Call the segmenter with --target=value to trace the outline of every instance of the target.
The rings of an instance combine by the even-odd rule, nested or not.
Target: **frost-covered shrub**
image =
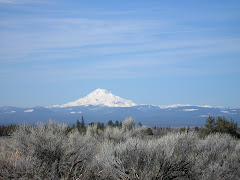
[[[67,179],[73,179],[86,177],[86,173],[89,169],[90,168],[93,155],[97,153],[95,152],[98,151],[98,144],[96,140],[92,136],[88,135],[85,136],[81,135],[77,132],[72,134],[71,134],[68,140],[67,149],[65,153],[60,162],[60,171],[64,176]]]
[[[14,132],[13,137],[16,141],[15,147],[19,152],[23,158],[30,157],[31,161],[29,162],[34,163],[34,167],[38,170],[33,172],[33,174],[41,179],[59,179],[63,178],[70,179],[77,178],[81,177],[89,163],[90,163],[95,150],[97,150],[96,144],[96,140],[89,134],[85,136],[79,134],[78,131],[73,132],[67,135],[66,130],[66,125],[62,124],[58,124],[50,121],[48,125],[40,124],[34,127],[32,126],[21,126]],[[27,168],[23,163],[23,167],[26,169]]]
[[[111,141],[117,143],[122,142],[120,141],[125,141],[130,138],[135,137],[140,137],[142,138],[147,135],[146,134],[147,127],[135,127],[135,125],[134,121],[132,117],[130,117],[126,119],[126,120],[122,122],[122,127],[115,127],[107,126],[104,131],[104,139],[107,141]]]
[[[134,129],[135,127],[135,123],[133,117],[129,117],[125,119],[122,123],[122,130],[125,131],[129,131]]]
[[[33,177],[37,177],[34,175],[36,171],[36,159],[33,158],[29,156],[23,157],[25,156],[21,156],[17,150],[11,149],[8,147],[6,146],[1,149],[0,162],[0,179],[33,179]]]
[[[113,127],[107,126],[104,130],[104,139],[108,141],[120,142],[121,141],[125,140],[125,136],[124,138],[122,131],[119,127]]]
[[[104,131],[104,139],[107,141],[111,141],[117,143],[122,142],[120,141],[125,141],[130,138],[133,137],[139,137],[144,138],[142,137],[146,136],[146,127],[139,127],[129,130],[124,130],[118,127],[113,127],[107,126]]]
[[[228,134],[222,134],[218,133],[216,134],[212,134],[208,136],[203,140],[200,139],[197,144],[197,147],[195,151],[195,155],[197,159],[197,161],[194,167],[199,174],[203,179],[239,179],[240,177],[240,141],[235,139]]]
[[[156,139],[148,140],[137,138],[130,138],[123,142],[116,144],[109,142],[104,143],[100,152],[96,156],[97,161],[102,168],[103,173],[102,174],[106,177],[110,177],[114,179],[169,179],[179,177],[190,178],[194,175],[191,171],[192,163],[192,159],[188,158],[187,154],[193,147],[197,136],[193,134],[190,135],[186,134],[172,134],[164,137],[160,139]],[[188,139],[185,142],[184,139]]]
[[[124,122],[122,128],[114,127],[106,127],[103,133],[98,134],[97,127],[93,125],[88,127],[85,135],[80,134],[77,130],[73,130],[69,131],[65,124],[58,124],[51,121],[48,125],[40,124],[34,127],[24,125],[18,128],[14,134],[11,142],[12,146],[0,146],[0,179],[87,179],[166,179],[197,179],[201,180],[210,179],[240,179],[240,141],[227,134],[211,134],[201,139],[196,132],[176,132],[172,131],[164,135],[158,136],[150,136],[146,134],[147,127],[135,127],[133,119],[130,118]]]
[[[49,164],[51,164],[57,160],[59,160],[64,153],[66,147],[65,146],[67,139],[67,137],[65,133],[66,127],[66,125],[62,124],[57,124],[53,122],[49,122],[47,126],[43,124],[39,124],[35,127],[31,126],[26,126],[24,125],[19,127],[13,134],[13,138],[16,139],[17,147],[20,152],[36,157],[44,163]]]
[[[174,133],[179,131],[180,130],[176,128],[162,127],[155,127],[153,131],[153,135],[159,137],[161,137],[168,134],[169,133]]]
[[[215,179],[240,179],[240,146],[238,141],[227,135],[223,134],[216,134],[204,139],[200,139],[196,133],[192,132],[186,132],[184,133],[175,133],[169,134],[157,139],[142,139],[138,137],[129,138],[125,141],[122,141],[118,143],[109,142],[105,142],[99,152],[95,157],[101,173],[101,177],[107,179]]]
[[[59,163],[64,156],[66,151],[67,145],[66,147],[67,142],[66,129],[67,126],[64,124],[59,124],[50,121],[48,125],[41,124],[41,123],[34,127],[25,125],[21,126],[13,133],[13,137],[16,141],[16,147],[23,156],[29,156],[37,160],[38,174],[41,175],[41,178],[48,178],[59,177],[60,175],[59,167],[60,163]]]
[[[94,125],[89,125],[86,130],[86,135],[90,137],[94,137],[97,138],[98,137],[98,133],[97,124],[92,124]]]

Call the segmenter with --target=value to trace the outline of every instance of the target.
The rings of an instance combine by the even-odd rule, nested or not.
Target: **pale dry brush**
[[[106,179],[185,179],[239,179],[240,169],[240,148],[239,141],[228,135],[222,134],[216,134],[201,140],[195,132],[185,132],[183,133],[174,133],[168,134],[160,138],[148,140],[137,137],[131,138],[116,144],[110,141],[103,144],[100,152],[96,156],[96,160],[100,166],[102,176]]]
[[[36,127],[23,125],[17,129],[13,136],[16,141],[13,145],[9,155],[3,151],[0,162],[2,167],[0,171],[0,178],[5,179],[110,179],[142,179],[146,180],[159,179],[198,179],[202,180],[209,179],[240,179],[240,141],[226,134],[212,134],[201,140],[196,132],[171,132],[159,137],[151,137],[144,134],[146,127],[136,127],[132,118],[128,118],[122,123],[122,128],[116,127],[107,127],[102,134],[98,134],[97,126],[93,125],[88,127],[86,131],[86,135],[82,135],[76,130],[66,135],[66,125],[50,122],[48,125],[40,124]]]
[[[21,154],[21,158],[17,160],[18,163],[24,160],[28,160],[29,163],[25,163],[21,165],[22,169],[29,169],[28,164],[30,163],[33,168],[34,166],[34,171],[32,171],[32,179],[75,179],[83,177],[83,175],[95,152],[96,148],[97,141],[91,136],[89,134],[85,136],[81,135],[76,131],[67,136],[67,126],[64,124],[60,124],[53,122],[49,122],[49,125],[39,124],[36,126],[28,126],[24,125],[19,127],[13,135],[13,137],[16,141],[15,147]],[[13,175],[16,171],[18,169],[14,168],[15,172],[9,172],[9,175],[5,176],[5,177]],[[20,175],[14,179],[18,179],[24,177],[23,174],[18,174]]]
[[[134,121],[135,120],[131,117],[127,117],[122,123],[122,127],[115,127],[107,126],[104,130],[103,136],[106,141],[111,141],[115,143],[117,143],[125,141],[130,138],[134,137],[138,137],[143,138],[146,136],[145,132],[147,129],[147,127],[136,127]]]

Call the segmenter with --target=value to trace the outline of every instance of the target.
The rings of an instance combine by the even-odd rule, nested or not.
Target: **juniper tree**
[[[80,129],[82,129],[86,128],[85,123],[83,115],[81,121],[80,125]]]
[[[119,121],[117,119],[114,125],[115,127],[119,127],[120,125]]]
[[[112,120],[109,120],[107,124],[107,125],[112,127],[113,125],[114,127],[114,122],[113,124]]]
[[[76,125],[77,128],[80,132],[80,122],[81,121],[77,120]]]
[[[240,136],[237,132],[237,122],[235,123],[231,118],[231,121],[229,121],[224,117],[217,117],[217,120],[215,120],[216,118],[210,116],[206,119],[205,128],[203,128],[203,137],[211,133],[217,132],[222,133],[227,133],[232,135],[236,137],[240,137]]]
[[[99,129],[103,130],[104,128],[104,123],[98,122],[97,125],[97,129]]]

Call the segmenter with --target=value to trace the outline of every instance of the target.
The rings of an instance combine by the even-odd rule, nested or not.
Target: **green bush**
[[[229,121],[224,117],[220,117],[220,116],[216,118],[212,116],[209,116],[206,120],[205,126],[202,130],[202,137],[204,137],[209,134],[218,132],[221,133],[226,133],[236,137],[240,138],[240,136],[237,131],[237,122],[235,123],[232,119]]]

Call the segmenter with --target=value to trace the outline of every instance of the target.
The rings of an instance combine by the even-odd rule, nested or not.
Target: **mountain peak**
[[[87,106],[91,105],[98,106],[117,107],[127,107],[136,106],[136,104],[129,100],[124,99],[114,95],[108,91],[107,90],[98,88],[99,89],[94,90],[94,91],[83,98],[81,98],[73,102],[71,102],[58,106],[60,105],[56,105],[52,107],[64,107],[81,106]]]
[[[110,94],[110,92],[104,89],[101,89],[99,88],[95,90],[91,93],[88,95],[93,95],[93,96],[97,95]]]

